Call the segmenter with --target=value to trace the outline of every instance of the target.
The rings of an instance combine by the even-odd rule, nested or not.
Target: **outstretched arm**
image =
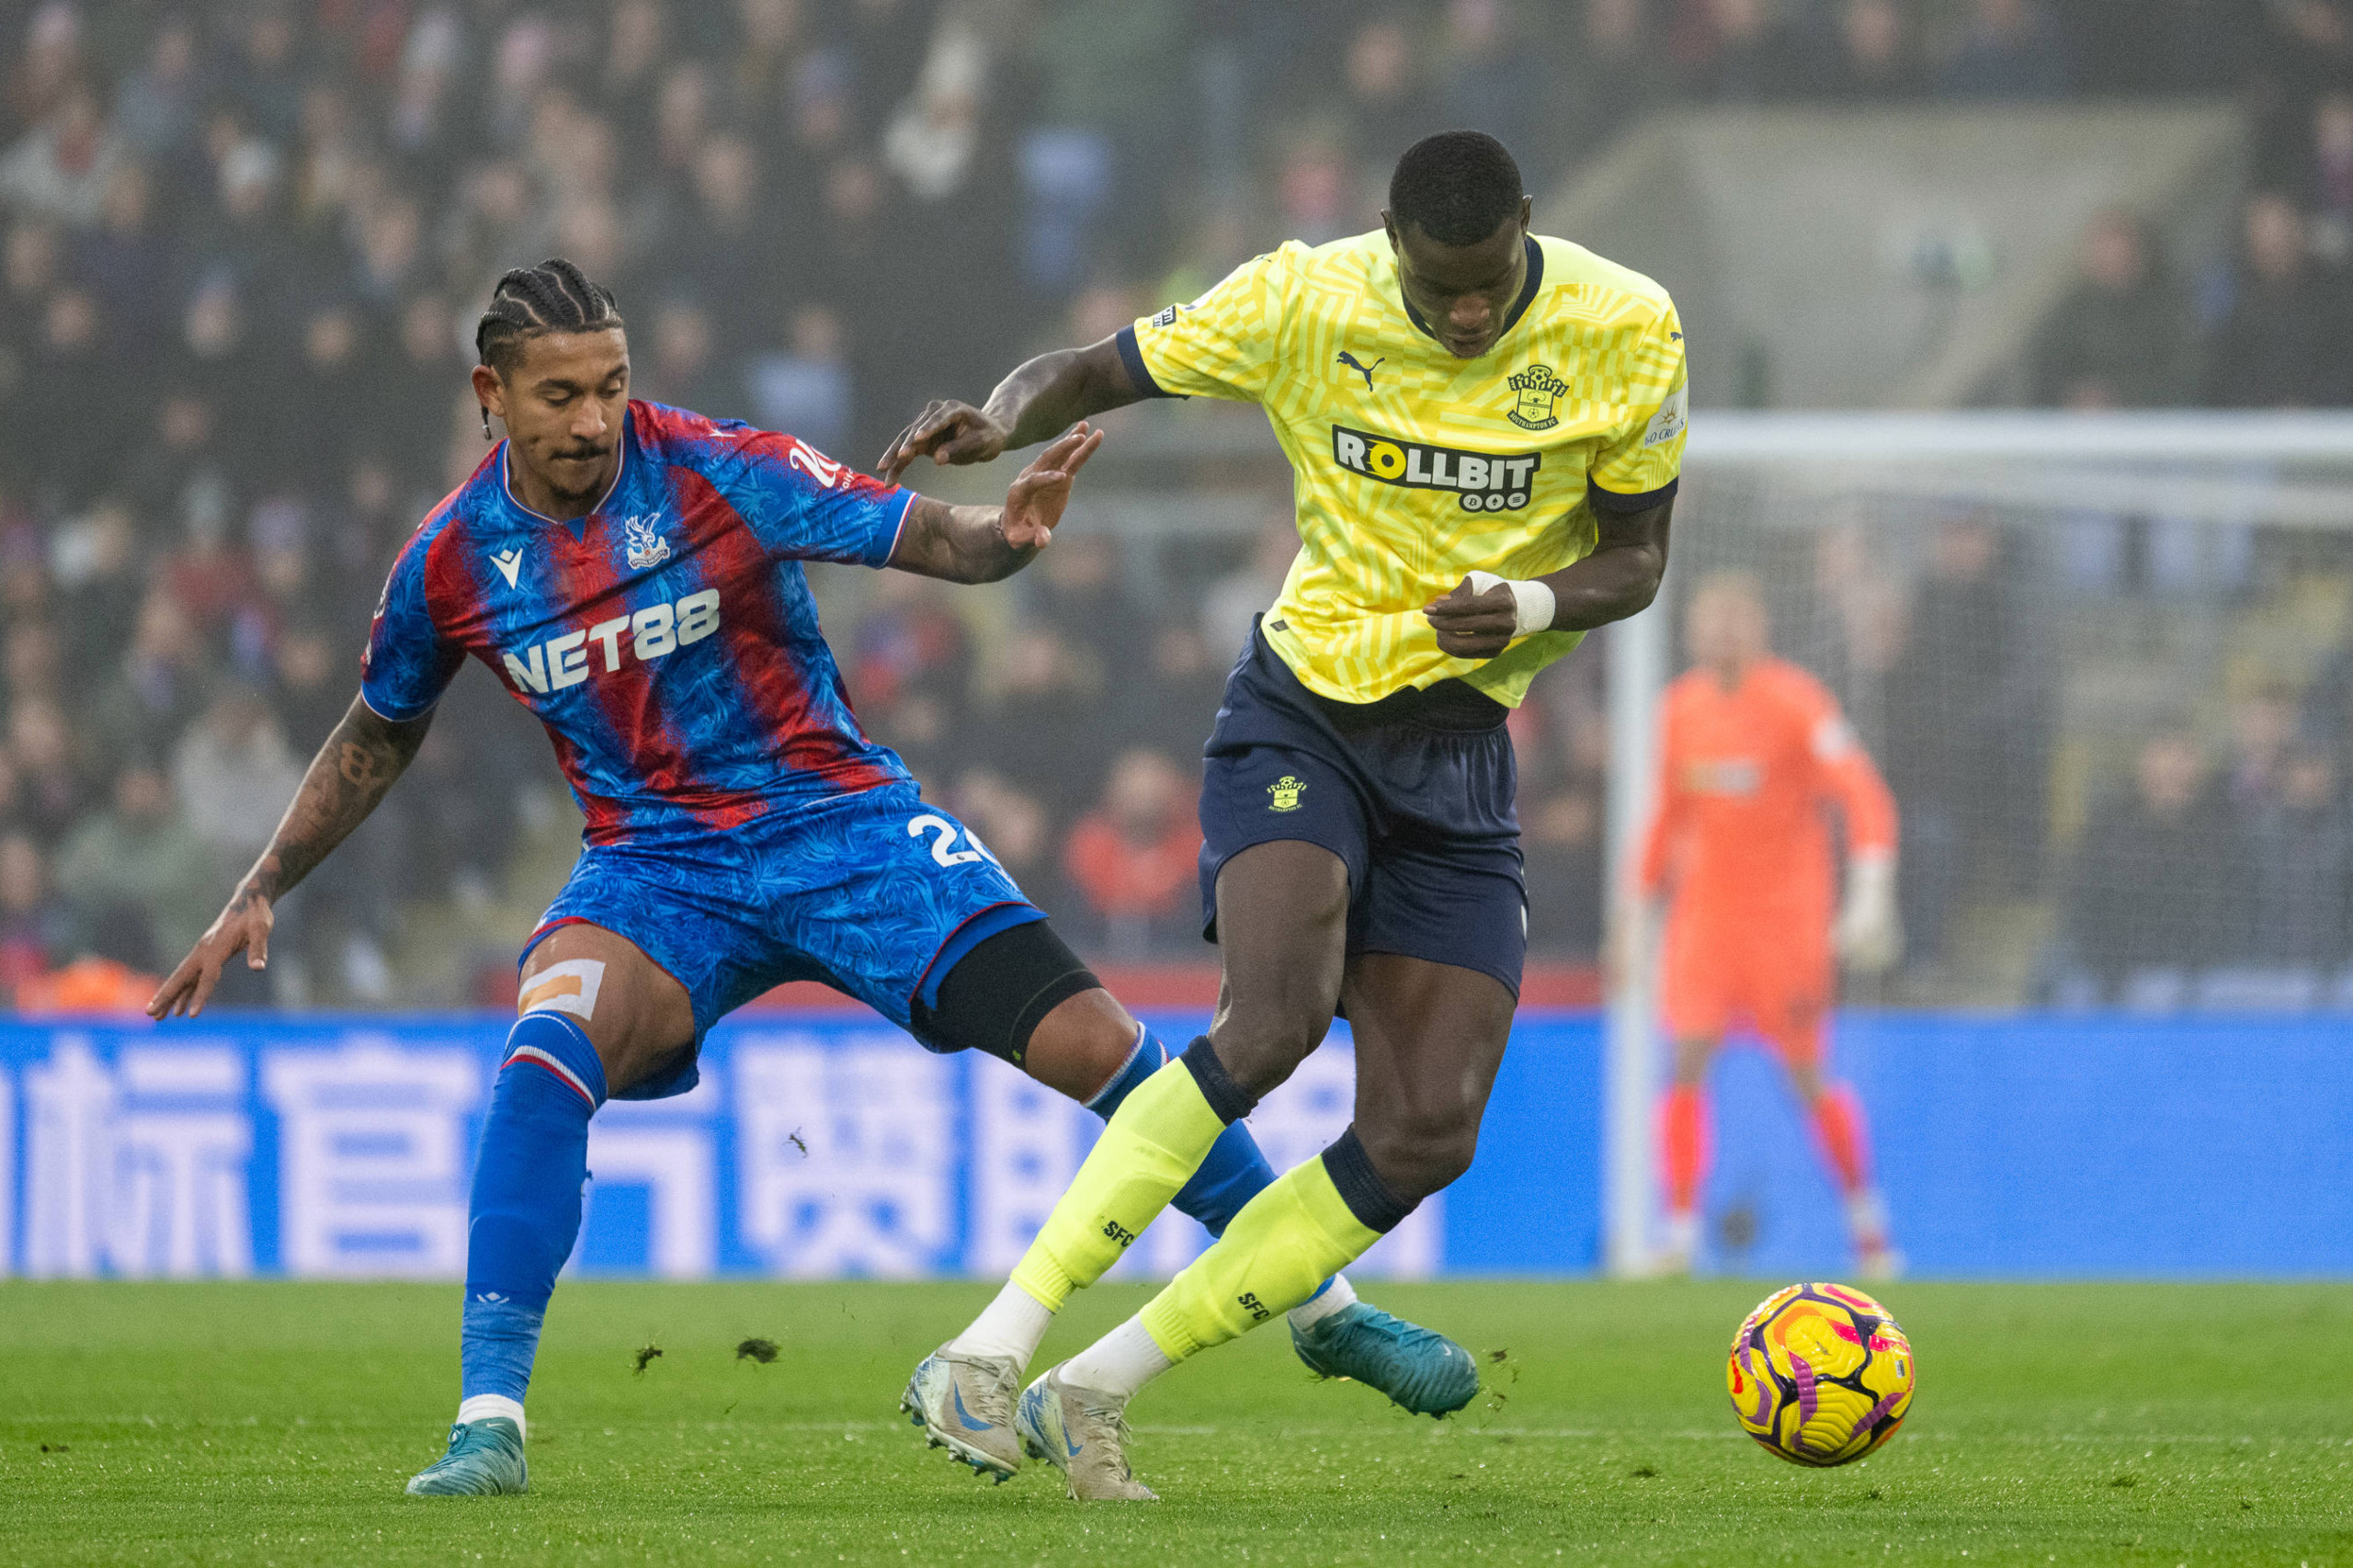
[[[431,723],[431,710],[409,721],[386,721],[357,699],[316,756],[263,854],[241,882],[225,909],[151,999],[146,1011],[154,1018],[199,1014],[228,961],[243,949],[250,969],[266,969],[274,901],[293,888],[369,815],[415,756]]]
[[[1108,337],[1087,347],[1054,350],[1024,362],[1003,380],[982,409],[953,400],[934,401],[892,442],[877,464],[877,476],[894,483],[917,456],[928,454],[939,466],[990,461],[1007,449],[1017,449],[1048,438],[1079,420],[1144,399],[1150,392],[1135,384],[1120,353],[1116,337]]]
[[[1002,507],[952,505],[918,494],[911,500],[888,564],[900,570],[963,584],[993,583],[1017,572],[1048,545],[1068,501],[1074,476],[1101,443],[1102,434],[1081,423],[1048,448],[1017,477]]]
[[[1552,591],[1555,610],[1548,626],[1537,630],[1586,631],[1628,618],[1647,607],[1657,595],[1666,564],[1673,499],[1631,515],[1597,511],[1598,536],[1594,551],[1580,561],[1537,579]],[[1485,660],[1500,654],[1518,632],[1517,599],[1507,585],[1498,584],[1481,593],[1468,577],[1447,595],[1424,607],[1443,651],[1453,656]]]

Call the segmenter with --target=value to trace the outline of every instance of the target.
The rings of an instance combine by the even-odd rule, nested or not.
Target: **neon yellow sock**
[[[1204,1097],[1191,1072],[1180,1060],[1172,1060],[1126,1097],[1010,1278],[1050,1311],[1058,1311],[1073,1290],[1092,1284],[1107,1271],[1200,1166],[1224,1126]]]
[[[1347,1207],[1320,1154],[1284,1174],[1244,1206],[1220,1240],[1192,1262],[1142,1310],[1141,1318],[1149,1335],[1172,1362],[1233,1338],[1307,1301],[1324,1281],[1364,1254],[1382,1234],[1364,1225]]]

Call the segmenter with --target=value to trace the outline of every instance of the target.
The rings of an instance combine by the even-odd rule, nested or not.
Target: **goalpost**
[[[1684,664],[1679,619],[1693,586],[1719,572],[1745,574],[1772,612],[1775,653],[1806,666],[1836,695],[1906,811],[1902,877],[1910,952],[1898,972],[1846,993],[1848,1003],[1985,1009],[2353,1005],[2353,959],[2240,859],[2294,853],[2259,843],[2275,794],[2309,791],[2324,754],[2340,792],[2353,755],[2353,415],[2306,413],[1708,414],[1693,420],[1666,585],[1658,605],[1608,632],[1609,894],[1625,889],[1649,810],[1660,693]],[[1654,977],[1648,965],[1610,994],[1606,1038],[1604,1267],[1622,1277],[1643,1269],[1657,1237],[1652,1106],[1662,1077]],[[2166,774],[2196,764],[2199,812],[2184,843],[2212,846],[2214,875],[2161,910],[2134,894],[2186,869],[2134,861],[2134,811],[2165,806]]]

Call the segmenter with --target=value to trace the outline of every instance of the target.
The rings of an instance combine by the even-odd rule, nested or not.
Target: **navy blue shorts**
[[[1279,840],[1305,841],[1328,848],[1346,863],[1351,892],[1347,951],[1393,953],[1487,972],[1518,994],[1526,949],[1525,884],[1515,804],[1516,763],[1503,707],[1457,681],[1401,692],[1370,705],[1337,702],[1311,692],[1254,631],[1251,646],[1231,675],[1209,744],[1199,815],[1205,840],[1199,863],[1205,935],[1215,941],[1215,885],[1224,862],[1252,845]]]

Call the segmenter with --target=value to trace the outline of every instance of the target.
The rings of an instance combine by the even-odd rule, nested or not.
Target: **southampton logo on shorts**
[[[1525,508],[1531,498],[1533,474],[1540,466],[1540,453],[1480,453],[1402,440],[1336,425],[1333,431],[1333,455],[1336,463],[1345,470],[1400,487],[1457,492],[1461,508],[1474,512]]]
[[[1507,385],[1518,394],[1516,406],[1506,416],[1516,425],[1530,430],[1550,429],[1560,423],[1553,407],[1568,389],[1549,366],[1535,363],[1526,370],[1508,378]]]
[[[668,542],[657,532],[660,517],[658,514],[629,517],[623,522],[624,543],[628,565],[633,570],[646,570],[669,558],[670,552]]]
[[[1301,794],[1307,786],[1305,782],[1287,773],[1268,787],[1270,801],[1269,811],[1277,812],[1289,812],[1301,809]]]

